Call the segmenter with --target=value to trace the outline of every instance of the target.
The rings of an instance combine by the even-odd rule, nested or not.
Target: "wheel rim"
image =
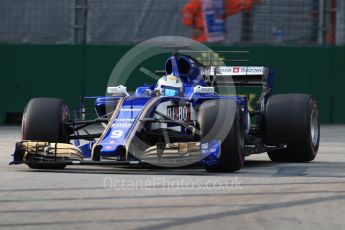
[[[316,110],[313,110],[311,114],[310,125],[310,130],[311,138],[313,146],[316,146],[319,138],[319,132],[318,115]]]

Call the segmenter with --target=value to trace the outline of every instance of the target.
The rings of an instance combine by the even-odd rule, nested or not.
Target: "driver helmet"
[[[175,76],[173,75],[165,75],[159,79],[156,86],[155,91],[157,95],[166,96],[179,96],[183,95],[183,85],[181,80]]]

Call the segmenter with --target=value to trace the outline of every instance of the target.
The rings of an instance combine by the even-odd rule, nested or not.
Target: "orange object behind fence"
[[[203,16],[202,5],[202,0],[189,0],[189,2],[183,7],[182,12],[182,23],[186,26],[190,27],[192,31],[192,39],[201,42],[207,42],[207,38],[205,28],[205,24]],[[244,10],[250,10],[253,3],[258,1],[252,0],[224,0],[224,17],[239,13]]]

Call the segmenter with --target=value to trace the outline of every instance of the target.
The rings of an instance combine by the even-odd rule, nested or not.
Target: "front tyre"
[[[204,167],[209,172],[233,172],[238,170],[244,165],[244,132],[242,124],[240,107],[237,105],[236,101],[218,99],[216,100],[211,100],[203,102],[199,108],[198,121],[200,127],[201,137],[202,141],[220,140],[221,142],[220,155],[217,160],[217,163],[212,165],[205,164]]]
[[[64,126],[63,122],[69,119],[69,110],[66,104],[61,99],[51,98],[32,98],[28,103],[24,110],[22,122],[22,139],[24,140],[39,141],[55,143],[69,143],[69,136],[68,132]],[[28,167],[36,169],[61,169],[65,168],[65,164],[55,164],[33,163],[28,163]]]
[[[320,135],[319,114],[319,109],[317,101],[311,95],[303,94],[279,94],[270,97],[267,103],[265,121],[266,119],[266,141],[268,145],[272,145],[287,144],[287,148],[268,152],[268,155],[271,160],[277,162],[306,162],[314,160],[318,151]]]

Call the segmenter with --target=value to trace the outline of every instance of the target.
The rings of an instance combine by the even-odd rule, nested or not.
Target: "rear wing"
[[[271,75],[270,67],[262,66],[211,66],[201,69],[201,74],[204,80],[211,86],[233,86],[254,87],[271,88],[270,73]]]

